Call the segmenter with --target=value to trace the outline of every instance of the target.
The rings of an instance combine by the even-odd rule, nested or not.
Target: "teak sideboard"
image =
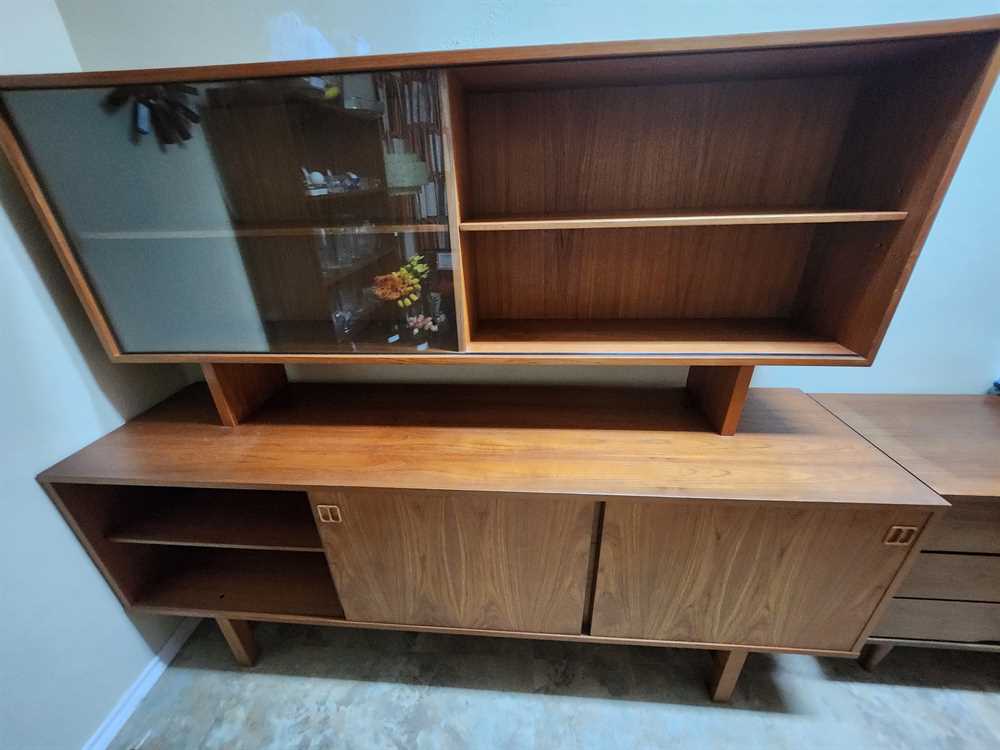
[[[443,52],[223,66],[0,78],[0,140],[109,354],[117,362],[202,362],[226,424],[235,424],[282,384],[288,363],[690,365],[689,391],[720,434],[735,432],[754,365],[870,365],[1000,66],[1000,15],[949,21],[804,32]]]
[[[446,52],[228,66],[0,78],[0,141],[109,355],[117,362],[197,362],[208,385],[192,387],[40,475],[40,480],[127,609],[215,618],[242,664],[256,658],[250,622],[268,621],[699,648],[715,653],[712,697],[727,700],[750,651],[856,656],[915,558],[929,521],[948,504],[800,391],[748,391],[755,365],[871,365],[1000,65],[1000,16],[858,29]],[[287,364],[688,365],[685,389],[612,389],[308,385],[288,383]]]
[[[798,390],[751,390],[741,432],[726,439],[710,432],[702,415],[680,393],[641,389],[357,386],[292,384],[266,403],[251,421],[232,428],[218,426],[207,388],[196,384],[40,475],[40,480],[127,609],[147,612],[215,617],[241,663],[251,663],[256,652],[248,620],[695,648],[716,653],[712,697],[728,700],[747,653],[771,651],[855,657],[912,562],[928,520],[948,504]]]

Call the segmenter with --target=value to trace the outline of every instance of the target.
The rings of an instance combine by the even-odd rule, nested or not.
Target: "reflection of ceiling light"
[[[197,88],[184,84],[165,84],[163,85],[126,86],[114,88],[104,99],[103,107],[110,112],[115,112],[125,105],[129,100],[133,100],[132,131],[133,139],[137,141],[144,135],[154,131],[159,145],[174,144],[189,140],[191,136],[190,125],[200,122],[200,116],[188,103],[187,97],[198,95]]]

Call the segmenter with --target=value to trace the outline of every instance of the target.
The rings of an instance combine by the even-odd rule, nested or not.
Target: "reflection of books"
[[[413,188],[419,188],[430,180],[430,171],[427,165],[416,153],[410,152],[385,154],[386,183],[389,189],[393,190]]]

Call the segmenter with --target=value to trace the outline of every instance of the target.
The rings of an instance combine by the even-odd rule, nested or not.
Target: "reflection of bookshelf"
[[[382,131],[383,148],[386,154],[413,154],[426,168],[429,180],[419,185],[386,185],[394,214],[402,221],[426,221],[446,214],[444,153],[442,140],[440,103],[437,95],[438,79],[435,71],[411,70],[377,74],[376,83],[381,100],[386,104],[382,119]],[[443,246],[446,238],[429,236],[414,239],[414,249],[421,252]]]
[[[131,238],[236,237],[271,348],[283,346],[271,336],[287,324],[304,324],[307,328],[336,330],[336,340],[365,335],[365,326],[380,313],[364,303],[365,290],[375,275],[395,270],[410,256],[447,247],[447,218],[441,217],[444,173],[436,81],[432,72],[420,71],[403,77],[390,74],[375,76],[382,113],[359,113],[330,101],[299,79],[289,79],[287,86],[251,83],[208,89],[205,113],[206,128],[234,227],[225,229],[127,233]],[[302,169],[336,173],[349,171],[375,183],[377,187],[320,195],[307,195],[301,179]],[[427,183],[404,186],[388,186],[385,154],[403,151],[426,170]],[[345,255],[343,248],[368,235],[376,235],[369,252]],[[345,311],[356,319],[348,335],[331,323],[342,320]],[[378,327],[371,334],[384,340],[384,332]]]

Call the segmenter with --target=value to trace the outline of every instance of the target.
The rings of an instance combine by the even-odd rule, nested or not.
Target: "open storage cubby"
[[[453,70],[449,76],[451,125],[456,134],[457,191],[469,333],[467,351],[479,353],[623,353],[749,357],[770,355],[798,362],[871,363],[926,228],[983,80],[988,80],[995,33],[961,38],[937,37],[652,56],[474,66]]]
[[[305,492],[56,483],[50,493],[95,558],[123,603],[136,609],[166,613],[227,613],[247,618],[270,615],[337,617],[343,615]]]

